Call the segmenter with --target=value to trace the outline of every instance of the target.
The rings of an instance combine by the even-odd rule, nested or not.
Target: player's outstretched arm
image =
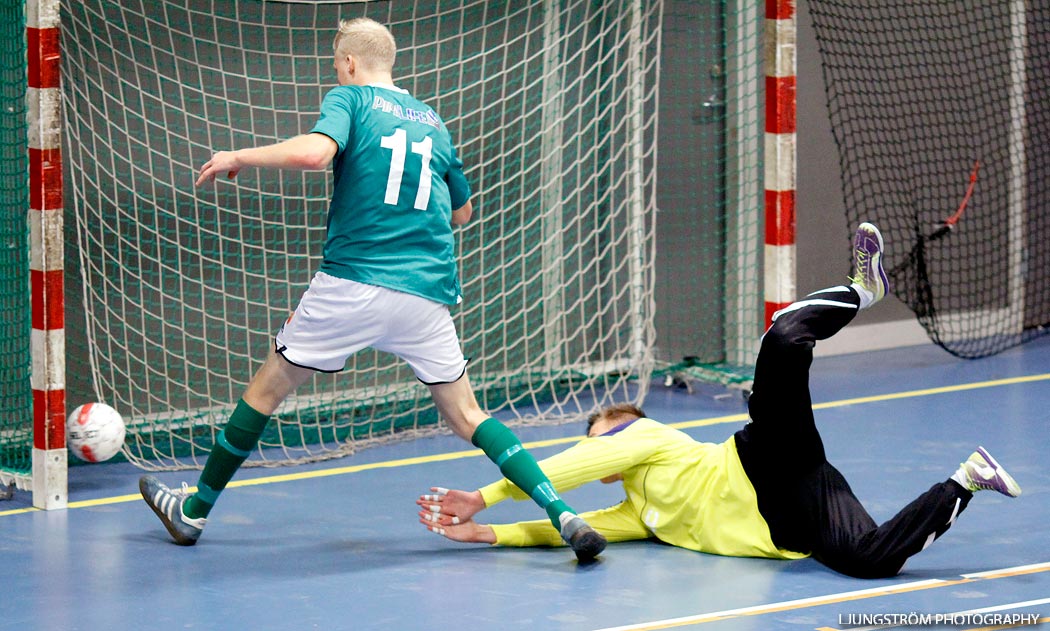
[[[418,522],[430,531],[457,542],[494,544],[510,547],[532,547],[565,545],[557,529],[553,528],[548,520],[536,520],[505,524],[478,524],[472,519],[453,524],[449,519],[445,525],[438,524],[430,510],[420,510]],[[638,512],[630,501],[626,500],[616,505],[602,510],[584,512],[580,516],[611,542],[651,539],[654,535],[638,516]]]
[[[210,160],[203,165],[196,181],[197,187],[214,180],[219,176],[224,175],[229,179],[233,179],[243,167],[255,167],[306,170],[321,170],[327,168],[339,148],[336,142],[327,136],[316,132],[298,136],[276,144],[232,151],[222,151],[214,154]]]

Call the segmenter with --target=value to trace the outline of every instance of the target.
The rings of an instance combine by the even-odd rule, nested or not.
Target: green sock
[[[560,497],[533,457],[522,445],[516,435],[500,422],[492,417],[479,424],[471,440],[474,445],[482,449],[489,458],[497,464],[505,477],[529,495],[547,514],[554,527],[560,531],[561,526],[559,517],[564,512],[576,513]]]
[[[198,491],[184,503],[183,510],[186,516],[192,518],[207,517],[222,491],[256,445],[268,421],[269,417],[258,412],[241,399],[238,403],[226,426],[219,434],[198,481]]]

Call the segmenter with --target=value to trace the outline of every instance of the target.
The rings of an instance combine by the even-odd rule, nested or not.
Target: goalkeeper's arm
[[[468,543],[483,543],[514,547],[557,546],[565,545],[559,533],[547,520],[526,521],[510,524],[479,524],[472,520],[461,523],[443,526],[425,518],[425,512],[421,511],[420,523],[433,532],[454,541]],[[636,510],[628,499],[618,505],[605,509],[581,514],[585,521],[611,542],[647,539],[654,536],[639,518]]]

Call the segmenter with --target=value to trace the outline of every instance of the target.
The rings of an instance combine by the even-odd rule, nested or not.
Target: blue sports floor
[[[785,561],[717,557],[649,542],[612,544],[595,564],[579,567],[568,549],[505,549],[452,543],[417,525],[415,498],[433,485],[473,489],[496,478],[496,467],[456,438],[440,437],[371,449],[340,461],[293,469],[243,470],[220,501],[198,546],[178,548],[137,494],[138,471],[126,464],[81,466],[70,469],[70,509],[51,513],[32,510],[25,492],[0,505],[0,629],[393,629],[701,629],[724,630],[836,629],[907,628],[898,622],[872,627],[860,614],[937,614],[979,612],[960,625],[930,626],[939,629],[1004,629],[996,615],[1025,613],[1050,626],[1050,339],[1045,338],[985,360],[961,361],[931,346],[816,359],[810,382],[829,458],[844,473],[876,519],[885,519],[936,481],[942,481],[981,443],[1012,473],[1025,491],[1018,499],[980,492],[946,535],[915,557],[895,579],[867,581],[840,576],[811,560]],[[679,425],[699,440],[722,441],[743,423],[745,407],[739,394],[705,386],[692,393],[655,384],[644,408],[650,417]],[[518,428],[519,435],[539,458],[552,454],[583,434],[583,424]],[[591,484],[565,496],[579,510],[601,508],[622,498],[618,487]],[[532,503],[504,503],[482,513],[483,522],[542,517]],[[160,475],[168,483],[196,482],[196,472]]]

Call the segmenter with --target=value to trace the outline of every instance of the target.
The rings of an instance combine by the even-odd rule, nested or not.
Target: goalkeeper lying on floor
[[[701,443],[680,431],[646,417],[642,410],[630,404],[616,404],[589,417],[588,437],[571,448],[538,463],[560,493],[594,480],[623,483],[627,499],[613,507],[580,515],[610,542],[655,538],[674,546],[721,555],[792,559],[811,556],[838,572],[867,579],[899,574],[906,560],[946,532],[977,490],[989,489],[1016,498],[1022,490],[986,451],[980,447],[946,480],[934,485],[885,523],[878,526],[859,501],[840,472],[827,461],[812,411],[808,382],[815,341],[829,338],[853,319],[858,310],[872,305],[885,295],[887,281],[881,265],[882,239],[874,225],[862,224],[855,239],[853,284],[819,291],[775,314],[773,324],[765,334],[756,363],[753,391],[748,404],[751,421],[722,444]],[[561,537],[548,521],[535,521],[504,525],[477,524],[472,517],[488,506],[508,498],[526,499],[526,495],[505,479],[472,492],[437,488],[418,499],[420,522],[430,530],[455,541],[518,546],[561,545]]]

